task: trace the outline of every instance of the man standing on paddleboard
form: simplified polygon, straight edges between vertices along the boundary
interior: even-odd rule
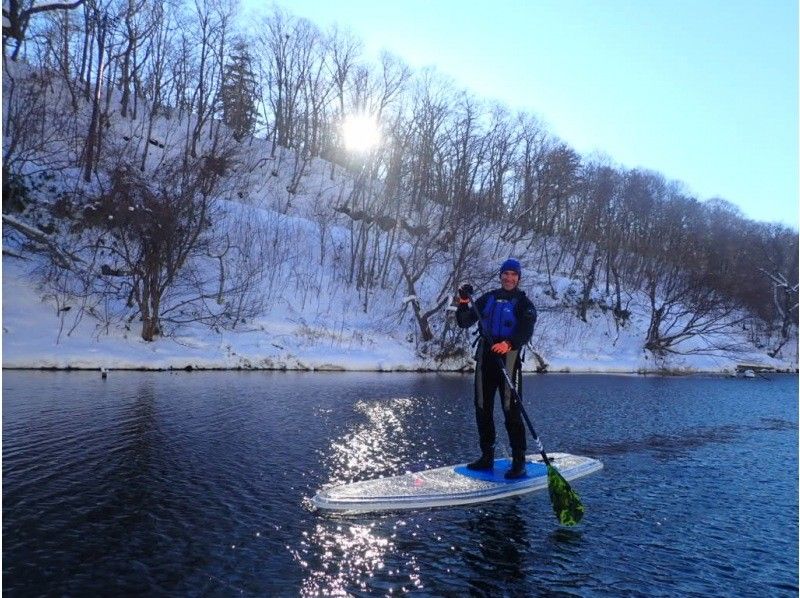
[[[518,288],[521,277],[521,266],[518,260],[511,258],[504,261],[500,269],[500,288],[490,291],[474,301],[474,306],[481,317],[482,328],[492,340],[491,346],[481,336],[475,355],[476,362],[474,400],[481,453],[480,459],[468,464],[468,468],[474,470],[492,470],[494,465],[494,448],[496,437],[493,415],[495,393],[500,390],[502,407],[512,452],[512,466],[505,474],[506,479],[517,479],[525,476],[526,433],[520,409],[507,386],[502,370],[503,362],[515,384],[517,392],[521,394],[521,349],[530,341],[537,316],[535,306],[522,290]],[[468,328],[478,321],[477,311],[470,306],[473,290],[472,284],[464,284],[458,290],[456,320],[460,328]]]

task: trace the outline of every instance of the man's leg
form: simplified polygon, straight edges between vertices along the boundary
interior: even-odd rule
[[[512,467],[506,474],[507,478],[525,477],[526,432],[519,405],[508,388],[503,375],[501,387],[502,402],[506,428],[512,451]],[[518,393],[521,397],[522,389],[521,363],[518,358],[520,354],[516,351],[511,351],[506,354],[505,366]]]
[[[492,372],[491,364],[484,361],[483,351],[479,351],[476,367],[474,395],[475,414],[479,437],[481,456],[478,460],[468,464],[468,468],[475,470],[492,470],[494,461],[494,449],[496,434],[493,417],[493,411],[494,397],[497,386],[496,376]]]

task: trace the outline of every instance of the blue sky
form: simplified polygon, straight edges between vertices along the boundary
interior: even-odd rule
[[[798,1],[794,0],[521,0],[291,0],[277,4],[325,29],[335,23],[354,32],[372,56],[384,48],[404,59],[414,70],[431,65],[477,95],[538,115],[552,131],[582,153],[601,151],[623,167],[647,167],[686,184],[688,191],[699,199],[722,197],[739,206],[746,216],[757,220],[782,222],[798,228]]]

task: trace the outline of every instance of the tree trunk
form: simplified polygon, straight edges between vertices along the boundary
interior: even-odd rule
[[[596,270],[597,266],[601,258],[595,257],[592,262],[590,270],[584,283],[582,297],[579,303],[578,315],[583,322],[587,322],[587,309],[591,292],[595,284]]]
[[[429,324],[428,316],[422,312],[419,300],[418,298],[411,301],[412,309],[419,328],[421,339],[424,343],[433,340],[434,336]],[[398,260],[401,265],[403,275],[406,281],[407,291],[410,296],[416,296],[415,281],[408,270],[406,262],[402,257],[398,256]]]
[[[91,182],[91,175],[94,168],[96,145],[99,137],[101,92],[104,64],[105,37],[107,25],[107,16],[104,15],[98,28],[98,66],[94,94],[92,101],[92,111],[85,151],[84,176],[84,182]]]

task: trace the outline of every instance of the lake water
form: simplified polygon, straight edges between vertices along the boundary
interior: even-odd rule
[[[582,525],[563,529],[553,516],[546,491],[474,506],[341,518],[310,511],[307,500],[323,485],[463,462],[478,455],[469,375],[240,372],[111,372],[106,381],[96,372],[7,372],[3,373],[3,587],[5,595],[379,595],[408,592],[415,595],[736,596],[796,596],[798,592],[798,384],[795,376],[773,376],[771,380],[560,375],[526,376],[524,398],[547,450],[589,455],[604,461],[605,470],[573,483],[587,510]],[[497,413],[499,444],[508,445]]]

